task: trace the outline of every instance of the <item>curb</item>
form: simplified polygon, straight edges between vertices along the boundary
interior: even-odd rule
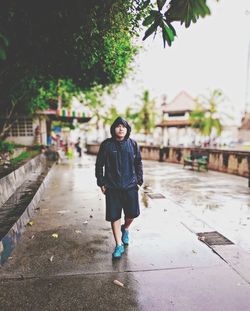
[[[33,171],[39,167],[44,160],[42,154],[40,154],[35,157],[24,164],[7,175],[0,179],[0,208],[9,198],[23,182],[25,179],[29,178],[29,176]]]
[[[53,172],[53,168],[56,166],[54,162],[44,178],[32,199],[25,209],[23,213],[10,229],[5,235],[0,242],[0,267],[7,260],[24,231],[27,224],[34,214],[34,212],[45,190],[49,183]]]

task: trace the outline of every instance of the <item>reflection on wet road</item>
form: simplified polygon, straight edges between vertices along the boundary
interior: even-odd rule
[[[75,159],[56,166],[50,183],[39,205],[32,226],[27,227],[11,256],[0,270],[0,300],[1,310],[34,310],[39,311],[72,310],[106,311],[113,310],[119,301],[117,310],[124,311],[206,310],[221,311],[249,310],[250,300],[250,276],[249,269],[250,253],[239,252],[240,246],[250,251],[249,233],[250,211],[249,191],[246,178],[212,172],[195,172],[184,170],[181,166],[164,163],[144,161],[145,183],[140,190],[141,204],[141,215],[134,222],[130,229],[130,243],[120,261],[113,261],[111,255],[115,245],[109,222],[105,222],[105,197],[97,186],[94,174],[95,157],[85,156],[81,159]],[[203,229],[207,227],[214,228],[237,245],[221,246],[216,254],[209,247],[198,239],[194,229]],[[118,280],[124,284],[124,289],[115,285],[113,280]],[[154,199],[149,193],[157,195]],[[159,198],[161,193],[166,198]]]
[[[144,161],[145,185],[151,187],[153,191],[161,193],[182,207],[221,232],[229,238],[235,243],[250,251],[250,190],[247,186],[247,179],[242,177],[210,171],[206,172],[200,172],[184,169],[179,165],[160,163],[148,161]]]

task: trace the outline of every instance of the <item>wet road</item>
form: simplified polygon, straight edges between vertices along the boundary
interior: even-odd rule
[[[145,181],[146,190],[140,189],[141,201],[141,215],[134,223],[130,231],[131,242],[120,261],[112,261],[111,256],[114,247],[114,243],[109,225],[104,219],[104,198],[96,185],[94,175],[94,157],[84,156],[82,161],[77,159],[71,163],[63,163],[55,167],[50,187],[39,205],[39,210],[33,220],[33,225],[27,228],[11,257],[0,270],[0,302],[1,310],[116,310],[212,310],[250,310],[250,277],[248,271],[248,256],[250,252],[249,234],[250,218],[250,202],[246,179],[240,177],[212,172],[194,172],[184,169],[180,166],[148,161],[144,161]],[[196,231],[205,232],[208,228],[216,230],[234,242],[233,248],[224,248],[219,251],[224,254],[226,250],[229,261],[225,261],[197,238]],[[150,199],[145,191],[165,195],[164,199]],[[125,284],[123,289],[112,282],[116,279]],[[236,258],[238,266],[230,262],[230,258]],[[235,246],[238,253],[243,254],[240,258],[235,256]]]
[[[250,190],[247,186],[247,179],[237,176],[228,174],[224,174],[211,171],[207,172],[200,172],[183,169],[178,165],[166,165],[159,163],[155,164],[151,162],[145,162],[146,173],[145,177],[146,183],[156,191],[161,193],[181,207],[186,211],[190,212],[200,219],[204,220],[208,224],[227,237],[236,244],[244,248],[245,250],[250,252]]]

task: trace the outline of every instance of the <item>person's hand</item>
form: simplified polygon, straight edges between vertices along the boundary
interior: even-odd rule
[[[107,189],[105,186],[103,186],[102,185],[101,190],[104,195]]]

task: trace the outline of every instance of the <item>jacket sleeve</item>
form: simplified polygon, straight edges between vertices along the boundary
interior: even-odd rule
[[[100,146],[99,152],[98,152],[96,161],[95,166],[95,175],[97,179],[97,185],[100,187],[104,186],[105,184],[104,170],[105,160],[105,145],[103,142]]]
[[[137,143],[136,142],[136,147],[135,164],[135,169],[137,177],[138,184],[141,186],[143,183],[143,171],[141,155],[139,147]]]

